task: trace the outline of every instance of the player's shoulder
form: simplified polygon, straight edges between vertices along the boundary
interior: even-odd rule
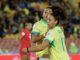
[[[55,30],[53,29],[49,29],[48,32],[48,34],[55,34]]]
[[[52,30],[53,31],[61,30],[61,27],[59,26],[54,26]]]
[[[53,32],[54,30],[53,29],[49,29],[48,32]]]
[[[31,32],[25,29],[25,33],[31,34],[29,33]]]
[[[25,29],[23,29],[20,33],[21,36],[24,36],[25,34]]]
[[[37,22],[33,25],[41,25],[42,21],[41,23],[41,20]]]
[[[54,31],[50,30],[47,32],[47,36],[52,36],[53,32]]]

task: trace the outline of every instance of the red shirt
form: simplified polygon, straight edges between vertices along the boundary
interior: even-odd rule
[[[29,48],[30,46],[30,36],[31,38],[30,33],[29,31],[24,29],[24,30],[21,31],[20,35],[22,36],[21,41],[21,48]]]

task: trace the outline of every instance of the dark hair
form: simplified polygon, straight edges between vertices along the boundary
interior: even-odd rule
[[[55,5],[57,4],[53,5],[51,9],[52,9],[52,11],[51,15],[53,15],[56,20],[58,20],[57,26],[59,23],[59,21],[63,20],[63,21],[67,19],[67,16],[65,8],[60,6],[61,5]]]
[[[31,23],[32,24],[34,23],[30,20],[26,20],[24,24],[24,29],[26,25],[26,24]]]
[[[34,24],[30,21],[26,21],[25,24],[32,23],[30,24]]]

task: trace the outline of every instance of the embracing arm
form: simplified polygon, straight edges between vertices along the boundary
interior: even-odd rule
[[[42,35],[32,34],[32,42],[34,42],[35,43],[44,38],[44,36]]]
[[[34,46],[30,48],[28,48],[28,51],[31,52],[36,52],[44,50],[45,48],[49,46],[50,43],[47,41],[43,41],[42,44],[38,45],[39,46]],[[23,52],[26,53],[27,53],[27,49],[25,48],[23,48]]]

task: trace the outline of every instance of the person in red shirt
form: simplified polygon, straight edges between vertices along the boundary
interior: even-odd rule
[[[30,48],[31,44],[30,43],[31,38],[30,34],[31,36],[30,32],[32,28],[32,23],[28,22],[25,24],[25,29],[22,30],[19,35],[20,35],[19,38],[21,44],[20,48],[19,52],[20,50],[21,60],[30,60],[30,53],[23,53],[22,50],[24,48]]]

